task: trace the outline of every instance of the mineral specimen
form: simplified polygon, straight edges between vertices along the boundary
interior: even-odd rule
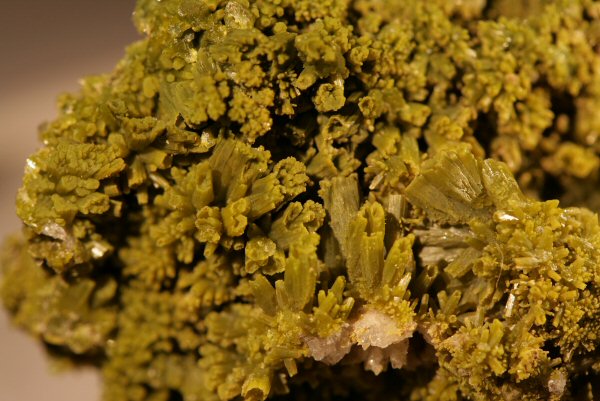
[[[600,400],[600,227],[596,213],[600,208],[600,3],[589,0],[138,0],[134,19],[144,39],[130,46],[113,73],[85,79],[80,93],[60,98],[60,116],[41,130],[44,147],[29,159],[16,209],[24,224],[23,233],[5,242],[2,299],[17,324],[42,339],[54,356],[101,368],[106,401],[317,400]]]

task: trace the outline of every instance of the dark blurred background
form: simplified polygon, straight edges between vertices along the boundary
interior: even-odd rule
[[[52,119],[56,114],[55,101],[58,93],[78,91],[79,79],[87,75],[109,72],[123,55],[125,46],[139,37],[132,23],[132,16],[135,0],[0,0],[0,238],[19,230],[20,224],[14,213],[14,198],[20,183],[25,159],[41,145],[37,141],[37,127],[43,122]],[[11,326],[4,311],[0,309],[0,401],[100,401],[100,385],[97,373],[91,370],[53,374],[49,371],[52,367],[45,358],[42,347],[33,339]]]

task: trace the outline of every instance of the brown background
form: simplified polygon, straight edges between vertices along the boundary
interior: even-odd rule
[[[25,160],[37,147],[37,125],[56,116],[55,99],[61,91],[77,91],[79,77],[110,71],[123,54],[124,47],[138,37],[131,21],[135,0],[0,0],[0,238],[19,229],[20,225],[14,214],[14,197],[19,186]],[[43,351],[36,341],[11,326],[4,311],[0,311],[0,401],[98,401],[100,397],[99,377],[92,370],[55,374],[49,373],[50,366],[45,359]]]

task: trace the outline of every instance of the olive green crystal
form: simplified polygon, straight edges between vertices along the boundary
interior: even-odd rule
[[[54,357],[97,366],[102,371],[105,401],[352,400],[600,400],[600,227],[596,213],[600,206],[600,3],[586,0],[138,0],[134,20],[144,38],[130,46],[112,74],[85,78],[80,93],[61,96],[59,117],[41,130],[44,147],[29,158],[16,209],[24,224],[22,233],[4,242],[1,299],[17,324],[41,339]]]

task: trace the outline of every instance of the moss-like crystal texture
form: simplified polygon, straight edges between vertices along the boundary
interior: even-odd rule
[[[134,21],[145,38],[130,46],[113,73],[85,79],[80,93],[60,98],[60,116],[41,130],[44,147],[29,158],[16,209],[24,224],[23,233],[5,242],[1,298],[16,322],[44,342],[55,357],[101,368],[106,401],[351,400],[600,400],[600,227],[596,213],[600,208],[600,3],[586,0],[138,0]]]

